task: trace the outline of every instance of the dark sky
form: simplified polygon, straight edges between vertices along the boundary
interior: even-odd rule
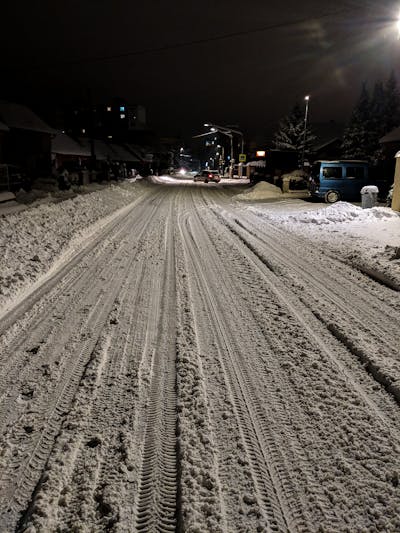
[[[318,122],[332,119],[346,121],[364,80],[372,86],[376,79],[386,79],[393,68],[400,81],[400,42],[397,38],[395,21],[400,11],[400,4],[394,1],[342,0],[331,2],[320,0],[202,0],[138,1],[118,0],[35,0],[6,2],[2,3],[0,42],[2,70],[1,95],[25,101],[40,100],[62,102],[84,95],[89,87],[96,100],[116,95],[146,106],[150,125],[165,134],[190,134],[202,131],[202,123],[237,124],[249,135],[267,133],[280,118],[288,112],[296,101],[303,101],[304,95],[310,94],[310,120]]]

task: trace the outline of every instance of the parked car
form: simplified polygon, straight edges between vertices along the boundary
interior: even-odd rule
[[[195,175],[193,179],[194,182],[201,181],[205,183],[212,182],[218,183],[221,181],[221,177],[218,171],[214,170],[203,170]]]
[[[317,161],[313,164],[310,179],[310,191],[313,196],[324,200],[328,203],[334,203],[340,200],[360,200],[360,190],[368,184],[368,162],[359,160],[338,160],[336,161]]]
[[[21,189],[28,191],[30,190],[32,185],[30,180],[22,170],[18,166],[10,164],[0,164],[0,190],[5,190],[13,192],[16,192]]]

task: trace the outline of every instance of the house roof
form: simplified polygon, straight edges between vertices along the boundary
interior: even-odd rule
[[[142,161],[145,159],[144,150],[145,152],[144,148],[137,145],[132,144],[128,143],[130,144],[125,144],[125,146],[130,152],[136,156],[138,161]]]
[[[121,145],[116,144],[112,143],[114,144],[110,144],[111,149],[112,149],[115,155],[114,155],[113,159],[118,161],[133,162],[139,162],[139,158],[130,151]]]
[[[4,101],[0,101],[0,120],[4,122],[7,127],[11,129],[20,129],[49,134],[57,134],[56,130],[49,126],[30,109],[24,105],[12,103]]]
[[[335,137],[327,141],[322,144],[313,146],[313,150],[317,152],[326,148],[338,142],[341,142],[341,140],[339,137]]]
[[[59,133],[52,139],[51,144],[51,151],[56,154],[69,155],[84,157],[90,157],[91,153],[90,150],[81,145],[73,139],[67,135],[62,133]]]
[[[400,141],[400,127],[394,129],[381,138],[379,141],[382,144],[393,142],[397,142]]]
[[[316,138],[313,145],[312,149],[316,151],[320,150],[325,147],[329,146],[330,144],[342,139],[344,130],[344,125],[333,120],[321,123],[312,123],[311,127],[312,131]]]
[[[98,139],[94,139],[94,148],[95,156],[97,160],[107,160],[107,159],[111,160],[115,159],[114,153],[109,145],[103,141]],[[86,138],[78,138],[79,142],[82,147],[87,150],[91,153],[91,143],[90,139]]]

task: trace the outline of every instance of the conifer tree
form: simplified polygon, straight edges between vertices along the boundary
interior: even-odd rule
[[[381,148],[378,140],[387,132],[384,118],[385,112],[386,93],[382,82],[378,80],[375,84],[370,104],[370,111],[369,134],[370,140],[368,150],[371,157],[375,156],[375,158],[380,156],[381,152]]]
[[[400,126],[400,96],[394,71],[392,71],[390,76],[385,84],[383,114],[382,120],[384,126],[383,130],[383,134],[387,133],[396,127]]]
[[[343,156],[347,158],[362,159],[368,158],[370,154],[371,144],[371,105],[369,96],[365,82],[364,81],[359,99],[352,113],[349,123],[344,132],[342,147],[343,152]]]
[[[315,138],[308,124],[304,140],[305,115],[304,111],[298,103],[293,108],[290,113],[279,122],[279,128],[274,137],[274,145],[276,149],[284,150],[303,151],[303,142],[304,144],[306,153],[315,139]]]

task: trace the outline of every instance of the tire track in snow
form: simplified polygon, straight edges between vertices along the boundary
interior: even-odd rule
[[[89,522],[96,531],[105,531],[112,527],[128,528],[133,519],[133,514],[129,512],[130,497],[134,498],[135,494],[127,495],[129,486],[134,483],[134,475],[137,469],[136,451],[132,445],[132,423],[138,399],[138,392],[134,382],[139,363],[139,355],[143,349],[143,329],[149,323],[139,319],[139,314],[151,313],[148,297],[151,287],[152,270],[148,268],[155,240],[152,234],[148,236],[154,211],[135,227],[134,246],[130,249],[135,261],[126,272],[126,280],[120,292],[106,330],[92,360],[87,375],[83,376],[80,388],[62,428],[44,475],[46,488],[36,494],[28,511],[24,520],[40,529],[50,530],[52,524],[66,531],[84,527]],[[151,243],[150,250],[146,249],[146,242]]]
[[[264,431],[268,427],[263,416],[260,420],[257,406],[259,399],[252,390],[251,382],[237,356],[240,350],[232,339],[232,332],[222,318],[225,314],[211,292],[210,284],[215,285],[212,272],[219,272],[222,264],[214,261],[208,266],[199,259],[205,255],[205,249],[209,248],[207,258],[210,263],[212,246],[207,246],[202,222],[193,227],[189,223],[184,234],[188,235],[187,250],[192,262],[192,271],[198,279],[204,295],[204,304],[210,317],[214,332],[213,337],[218,347],[219,357],[230,391],[235,413],[239,423],[243,440],[256,488],[258,504],[268,528],[273,531],[296,530],[306,528],[307,521],[299,504],[298,496],[294,493],[290,479],[289,471],[282,467],[284,462],[272,435]],[[196,244],[201,242],[201,248]]]
[[[0,473],[2,481],[1,499],[4,523],[13,523],[27,502],[51,450],[62,421],[68,411],[84,370],[90,358],[100,333],[123,282],[123,278],[120,274],[121,270],[126,270],[134,257],[129,253],[128,236],[132,233],[130,225],[125,224],[126,240],[122,240],[119,249],[112,262],[107,258],[104,268],[107,273],[102,278],[102,283],[92,287],[88,285],[89,291],[86,295],[85,304],[90,310],[88,316],[80,313],[82,324],[80,331],[74,333],[63,349],[64,357],[59,363],[59,367],[63,366],[62,371],[52,380],[45,380],[46,386],[37,392],[39,396],[35,397],[35,388],[24,403],[22,420],[16,421],[14,412],[15,398],[9,398],[7,412],[11,413],[7,421],[10,429],[3,439],[5,450],[3,457],[3,467]],[[33,420],[32,430],[28,435],[24,423],[26,416]],[[157,205],[153,205],[152,213],[156,213]],[[78,285],[77,289],[85,292],[85,288]],[[73,308],[69,308],[70,314],[77,312]],[[115,261],[116,257],[120,257],[121,261]],[[68,320],[68,314],[64,319]],[[39,429],[35,428],[39,423]]]
[[[288,262],[289,253],[286,246],[277,246],[277,236],[281,239],[282,233],[269,226],[270,234],[258,235],[236,219],[232,222],[224,218],[224,222],[230,229],[264,264],[271,268],[271,260],[273,263],[272,270],[281,276],[293,278],[290,273],[295,268],[295,286],[299,286],[300,300],[327,329],[354,355],[358,358],[374,379],[400,402],[400,387],[396,384],[400,378],[400,367],[392,362],[399,361],[396,332],[400,323],[400,316],[394,309],[381,302],[376,308],[376,298],[371,298],[368,293],[360,294],[356,293],[344,274],[341,280],[341,295],[336,295],[338,284],[336,279],[331,278],[328,271],[321,269],[318,264],[311,264],[300,256],[292,253]],[[268,259],[263,251],[268,249]],[[367,328],[367,325],[373,326],[373,331]],[[384,317],[380,316],[380,312],[385,312]],[[216,213],[218,219],[220,214]]]
[[[230,274],[227,279],[229,283],[233,280],[232,275],[234,271],[243,284],[242,287],[239,283],[236,288],[240,293],[247,285],[252,292],[252,287],[257,287],[257,292],[250,293],[249,302],[252,296],[257,296],[253,303],[256,321],[262,331],[268,334],[268,328],[275,324],[270,322],[270,314],[268,310],[268,302],[272,295],[276,294],[278,298],[289,311],[290,322],[283,323],[283,316],[281,321],[284,328],[278,335],[284,338],[286,329],[290,332],[292,328],[290,324],[294,319],[293,326],[297,323],[302,327],[298,332],[293,331],[292,341],[289,336],[280,356],[287,361],[281,371],[288,373],[288,377],[294,386],[294,391],[284,390],[281,399],[288,403],[287,415],[296,420],[296,404],[293,400],[293,392],[298,389],[298,393],[302,394],[302,381],[291,381],[298,374],[303,374],[303,379],[313,382],[312,376],[318,377],[318,372],[325,367],[320,366],[319,358],[329,365],[319,379],[322,383],[315,382],[314,387],[318,387],[316,396],[320,395],[323,402],[319,407],[332,412],[330,416],[338,416],[339,412],[335,414],[334,408],[335,404],[331,407],[331,402],[326,400],[327,396],[324,387],[328,392],[327,385],[323,386],[323,382],[326,378],[331,387],[339,387],[340,401],[342,403],[342,397],[347,398],[343,404],[344,409],[342,417],[345,431],[351,431],[352,427],[357,428],[364,433],[370,433],[366,442],[371,443],[381,441],[386,457],[376,454],[373,444],[366,444],[361,440],[358,448],[349,447],[349,442],[353,442],[354,435],[351,435],[351,441],[347,442],[347,436],[339,431],[331,435],[332,443],[338,440],[337,445],[344,449],[348,448],[353,456],[348,457],[349,462],[344,468],[351,473],[350,464],[353,471],[349,480],[354,488],[354,492],[359,494],[359,501],[355,500],[355,495],[347,490],[349,501],[354,503],[344,511],[340,510],[339,516],[343,517],[343,511],[347,513],[348,520],[360,520],[361,516],[356,514],[360,504],[367,496],[363,493],[363,485],[358,485],[361,479],[364,483],[364,461],[369,462],[367,453],[371,458],[371,462],[376,461],[380,466],[369,471],[371,466],[367,465],[368,475],[380,473],[379,478],[380,490],[386,491],[388,500],[394,496],[390,485],[384,485],[391,475],[386,465],[393,464],[395,450],[399,442],[399,424],[398,413],[393,402],[367,380],[367,374],[361,375],[362,369],[348,359],[346,364],[336,360],[337,355],[343,354],[346,358],[345,352],[336,341],[329,340],[330,335],[311,314],[308,309],[304,308],[296,296],[284,282],[281,276],[277,276],[248,249],[247,253],[235,235],[230,235],[220,227],[206,214],[202,217],[202,227],[206,228],[213,243],[221,257],[229,257]],[[300,339],[299,334],[305,335],[304,329],[305,325],[312,339],[316,341],[316,349],[321,351],[317,359],[311,362],[310,374],[304,374],[300,366],[297,370],[293,365],[288,347],[297,343],[296,338]],[[316,447],[318,440],[317,436],[321,429],[331,429],[320,424],[315,426],[315,432],[312,439],[308,438],[307,432],[302,430],[298,438],[307,443],[304,449]],[[329,490],[323,489],[321,484],[320,491],[321,495],[327,509],[333,511],[335,507],[339,510],[334,501],[338,499],[329,485]],[[378,434],[374,434],[374,426],[364,424],[363,417],[371,415],[365,413],[365,406],[371,407],[375,424],[379,427]],[[310,415],[319,415],[319,410],[310,406],[310,414],[303,413],[304,429],[313,421]],[[379,500],[371,499],[372,505],[377,505],[376,516],[376,523],[382,523],[382,506]],[[354,404],[360,412],[359,416],[355,413],[351,415],[360,425],[348,424],[346,411],[354,411]],[[316,471],[314,476],[328,475],[329,470],[324,465],[320,472]],[[266,301],[260,300],[262,285],[266,290]],[[304,356],[297,362],[303,364],[309,362],[304,357],[308,353],[305,347]],[[317,459],[308,452],[310,466]],[[294,423],[298,432],[303,424]],[[252,378],[253,382],[258,376],[257,372],[253,372]],[[392,514],[390,521],[393,527],[395,520]],[[329,440],[320,442],[323,448]],[[262,309],[266,307],[265,311],[258,313],[258,308]],[[298,402],[304,402],[306,396],[302,400],[300,395]],[[345,499],[339,505],[346,506]],[[237,306],[238,310],[242,312],[243,307]],[[397,429],[392,428],[393,421]],[[357,394],[362,399],[360,404]],[[334,384],[336,375],[338,383]],[[283,426],[287,423],[282,419]],[[358,453],[364,447],[365,451]],[[270,341],[275,342],[274,336]],[[268,335],[265,339],[268,344]],[[332,501],[327,500],[327,495]],[[232,293],[236,289],[232,287]],[[336,390],[332,388],[331,393]],[[237,259],[233,260],[236,254]],[[232,253],[236,249],[237,253]],[[314,325],[310,327],[310,322]],[[281,387],[280,382],[279,387],[278,392]],[[338,528],[332,530],[342,530]],[[329,374],[333,376],[328,378]],[[305,344],[309,343],[308,339]],[[330,521],[326,522],[331,525]]]
[[[139,476],[137,501],[135,511],[135,530],[146,532],[150,531],[165,532],[175,531],[177,522],[177,466],[176,443],[176,354],[175,349],[176,327],[176,311],[175,252],[173,232],[172,201],[171,210],[166,221],[164,247],[164,266],[158,289],[153,291],[159,296],[159,309],[157,314],[158,332],[152,354],[148,404],[141,455],[142,460]]]

